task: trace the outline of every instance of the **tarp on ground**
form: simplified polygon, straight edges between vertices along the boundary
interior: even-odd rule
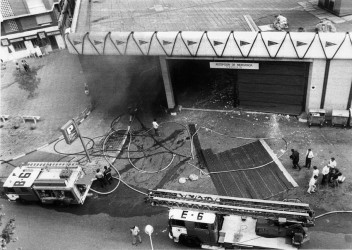
[[[294,187],[298,186],[297,184],[282,165],[266,143],[260,140],[216,154],[213,153],[211,149],[202,150],[203,155],[209,172],[218,172],[225,171],[221,173],[211,174],[211,177],[219,195],[258,199],[267,199]],[[254,168],[254,167],[266,165],[260,168],[243,171],[233,171],[233,170]]]

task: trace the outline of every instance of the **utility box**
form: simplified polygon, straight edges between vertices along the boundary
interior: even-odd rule
[[[332,126],[339,125],[346,127],[348,123],[348,121],[350,114],[349,110],[332,110]]]
[[[308,115],[307,120],[309,128],[312,125],[317,125],[322,127],[324,124],[326,116],[326,111],[323,109],[309,109],[308,111]]]

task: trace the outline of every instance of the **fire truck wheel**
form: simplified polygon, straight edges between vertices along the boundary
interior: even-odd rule
[[[55,200],[54,202],[53,200],[53,205],[57,206],[61,206],[63,204],[62,201]]]
[[[26,205],[24,204],[28,204],[28,201],[25,200],[21,198],[18,199],[18,200],[20,203]]]
[[[182,235],[179,236],[179,242],[184,245],[188,247],[195,247],[199,248],[201,245],[201,243],[198,237],[194,236],[190,236],[182,234]]]

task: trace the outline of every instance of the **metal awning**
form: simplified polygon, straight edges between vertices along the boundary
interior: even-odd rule
[[[352,59],[352,34],[347,32],[327,33],[301,32],[241,32],[229,31],[225,32],[211,31],[200,31],[156,32],[107,32],[69,33],[65,35],[66,44],[70,53],[88,55],[125,55],[148,56],[166,56],[171,57],[175,56],[194,57],[237,58],[274,58],[297,59]]]

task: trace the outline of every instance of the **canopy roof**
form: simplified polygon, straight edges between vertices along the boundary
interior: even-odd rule
[[[226,32],[218,31],[198,31],[156,32],[108,32],[74,33],[66,34],[65,39],[70,53],[88,55],[128,55],[151,56],[162,56],[209,57],[228,58],[234,57],[245,58],[249,57],[262,58],[283,58],[306,59],[352,59],[352,34],[347,32],[331,33],[297,32],[238,32],[230,31]]]

